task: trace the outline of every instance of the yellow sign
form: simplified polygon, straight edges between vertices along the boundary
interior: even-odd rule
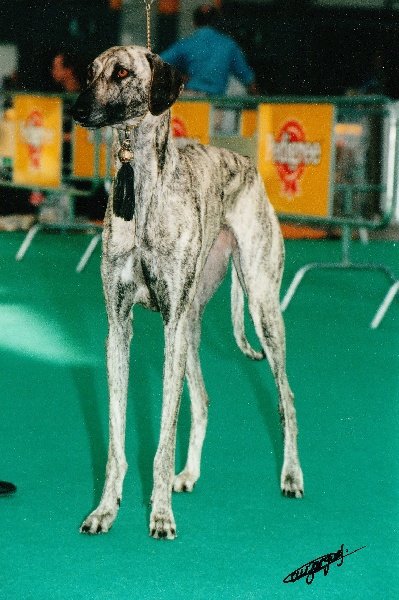
[[[13,181],[17,184],[39,187],[59,187],[61,182],[61,150],[62,128],[62,104],[60,98],[48,98],[31,95],[19,95],[14,97],[15,119],[15,156],[13,174]]]
[[[257,110],[250,110],[246,109],[241,112],[240,135],[243,137],[252,137],[256,133],[257,129],[258,114]]]
[[[171,111],[172,115],[171,124],[173,136],[179,138],[186,138],[193,139],[205,145],[209,143],[210,113],[210,104],[206,102],[186,102],[176,102],[172,107]]]
[[[83,179],[88,178],[92,178],[96,175],[102,179],[108,174],[106,170],[110,170],[111,165],[107,166],[107,159],[109,160],[107,150],[111,152],[112,136],[112,129],[109,127],[98,130],[89,130],[75,124],[74,129],[74,144],[73,149],[72,172],[74,177]],[[96,148],[97,147],[98,155],[96,158]],[[96,167],[96,160],[98,163]]]
[[[277,212],[283,214],[323,217],[328,216],[330,211],[330,179],[334,106],[329,104],[264,104],[259,106],[258,133],[259,137],[258,152],[258,167],[263,178],[268,195]]]
[[[0,122],[0,157],[10,158],[14,158],[15,146],[15,136],[14,132],[15,128],[15,124],[13,118],[13,111],[10,109],[7,110]]]

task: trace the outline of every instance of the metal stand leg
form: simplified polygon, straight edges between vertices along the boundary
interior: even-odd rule
[[[281,309],[283,313],[291,301],[306,273],[311,269],[344,270],[375,270],[383,272],[391,282],[391,286],[385,298],[371,324],[371,328],[376,329],[384,316],[399,289],[399,282],[393,272],[385,265],[377,263],[355,263],[351,262],[349,255],[351,240],[351,228],[346,225],[342,227],[342,258],[341,262],[335,263],[312,263],[305,265],[298,270],[288,288],[286,293],[281,302]]]
[[[387,311],[394,299],[399,290],[399,281],[396,281],[390,288],[386,296],[380,306],[374,318],[371,323],[370,327],[373,329],[377,328],[384,317]]]
[[[368,244],[369,242],[369,236],[368,232],[366,228],[360,228],[359,231],[359,235],[360,239],[363,244]]]
[[[33,239],[43,226],[40,224],[35,224],[34,226],[30,228],[22,244],[17,253],[15,258],[19,261],[23,258]]]
[[[76,272],[79,273],[83,270],[100,240],[101,240],[102,234],[100,233],[94,236],[86,250],[82,256],[76,268]]]
[[[37,233],[42,229],[50,229],[65,232],[74,229],[83,230],[88,229],[92,229],[94,225],[88,224],[74,224],[72,225],[68,223],[64,224],[42,224],[38,223],[29,229],[29,230],[24,240],[15,257],[17,261],[22,260]],[[99,233],[94,236],[79,262],[76,268],[76,272],[79,273],[83,270],[91,256],[98,243],[101,239],[103,233]],[[94,227],[99,230],[99,225]]]
[[[312,263],[305,265],[297,271],[281,303],[281,309],[283,313],[288,306],[304,276],[308,271],[314,269],[323,270],[332,270],[379,271],[386,275],[391,282],[392,286],[383,304],[388,303],[387,307],[381,317],[381,320],[390,304],[395,294],[399,289],[399,284],[393,272],[385,265],[377,263],[353,263],[345,261],[341,263]]]
[[[315,265],[309,264],[298,270],[293,279],[281,303],[281,309],[283,313],[288,306],[294,295],[298,287],[306,273]]]

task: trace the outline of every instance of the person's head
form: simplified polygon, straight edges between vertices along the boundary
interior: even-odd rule
[[[72,53],[62,51],[57,53],[54,57],[51,68],[51,74],[54,81],[62,86],[63,89],[67,92],[75,92],[80,90],[82,86],[82,81],[80,76],[78,64],[79,64],[78,58]]]
[[[203,4],[196,8],[193,14],[193,22],[196,27],[210,26],[214,26],[216,24],[219,14],[219,12],[216,7],[210,4]]]

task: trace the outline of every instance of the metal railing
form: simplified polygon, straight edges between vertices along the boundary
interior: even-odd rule
[[[390,288],[383,306],[373,320],[371,326],[378,326],[390,303],[399,289],[399,282],[390,268],[382,264],[353,262],[351,258],[352,235],[354,230],[359,230],[362,238],[367,238],[367,232],[385,228],[392,220],[396,211],[398,188],[398,156],[399,152],[398,129],[399,106],[385,97],[296,97],[182,98],[181,103],[205,102],[211,105],[208,129],[210,143],[248,154],[257,162],[259,158],[259,143],[263,132],[256,128],[244,137],[241,130],[241,117],[245,111],[258,111],[261,105],[301,105],[317,106],[325,104],[333,106],[334,112],[331,153],[329,211],[323,216],[278,211],[281,222],[339,231],[341,239],[341,258],[333,263],[318,262],[305,265],[297,271],[282,300],[282,309],[286,310],[307,273],[320,269],[378,270],[388,277]],[[77,267],[78,272],[83,269],[101,238],[101,226],[90,223],[80,223],[76,221],[74,209],[75,197],[89,196],[104,179],[110,180],[111,158],[111,144],[109,138],[102,143],[105,154],[105,172],[100,163],[101,132],[96,132],[94,139],[94,161],[93,174],[86,179],[91,183],[88,190],[82,190],[70,164],[63,165],[62,183],[57,190],[42,188],[43,192],[63,194],[69,198],[69,215],[62,223],[37,223],[30,229],[17,254],[17,260],[21,260],[38,232],[44,228],[95,230],[95,234]],[[0,178],[0,186],[16,186],[11,177],[7,180]],[[62,101],[71,101],[72,96],[62,96]]]
[[[350,97],[277,97],[234,99],[219,98],[212,100],[213,109],[234,111],[238,113],[244,109],[256,109],[262,104],[272,105],[291,104],[295,115],[295,106],[299,104],[312,106],[325,104],[334,106],[334,122],[332,136],[329,209],[326,215],[301,214],[277,211],[281,222],[297,225],[305,225],[326,230],[341,237],[341,257],[335,262],[316,262],[304,265],[296,272],[281,302],[282,310],[286,310],[307,273],[318,270],[379,271],[387,277],[390,287],[385,299],[371,322],[372,329],[378,327],[391,302],[399,291],[399,283],[392,269],[385,264],[354,262],[351,258],[351,249],[353,242],[353,232],[357,229],[361,240],[368,241],[368,232],[386,228],[393,221],[397,209],[399,153],[398,127],[399,115],[398,104],[385,97],[354,96]],[[226,145],[231,149],[240,150],[238,142],[236,149],[229,136],[222,133],[216,141],[217,145]],[[262,131],[257,130],[255,138],[253,159],[258,160],[259,141]]]

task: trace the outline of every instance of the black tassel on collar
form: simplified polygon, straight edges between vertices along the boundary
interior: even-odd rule
[[[125,133],[125,138],[118,153],[118,157],[122,164],[117,174],[113,194],[113,211],[114,215],[121,218],[126,221],[131,221],[134,215],[135,207],[134,178],[134,172],[130,161],[134,158],[130,140],[130,128],[126,126]]]

